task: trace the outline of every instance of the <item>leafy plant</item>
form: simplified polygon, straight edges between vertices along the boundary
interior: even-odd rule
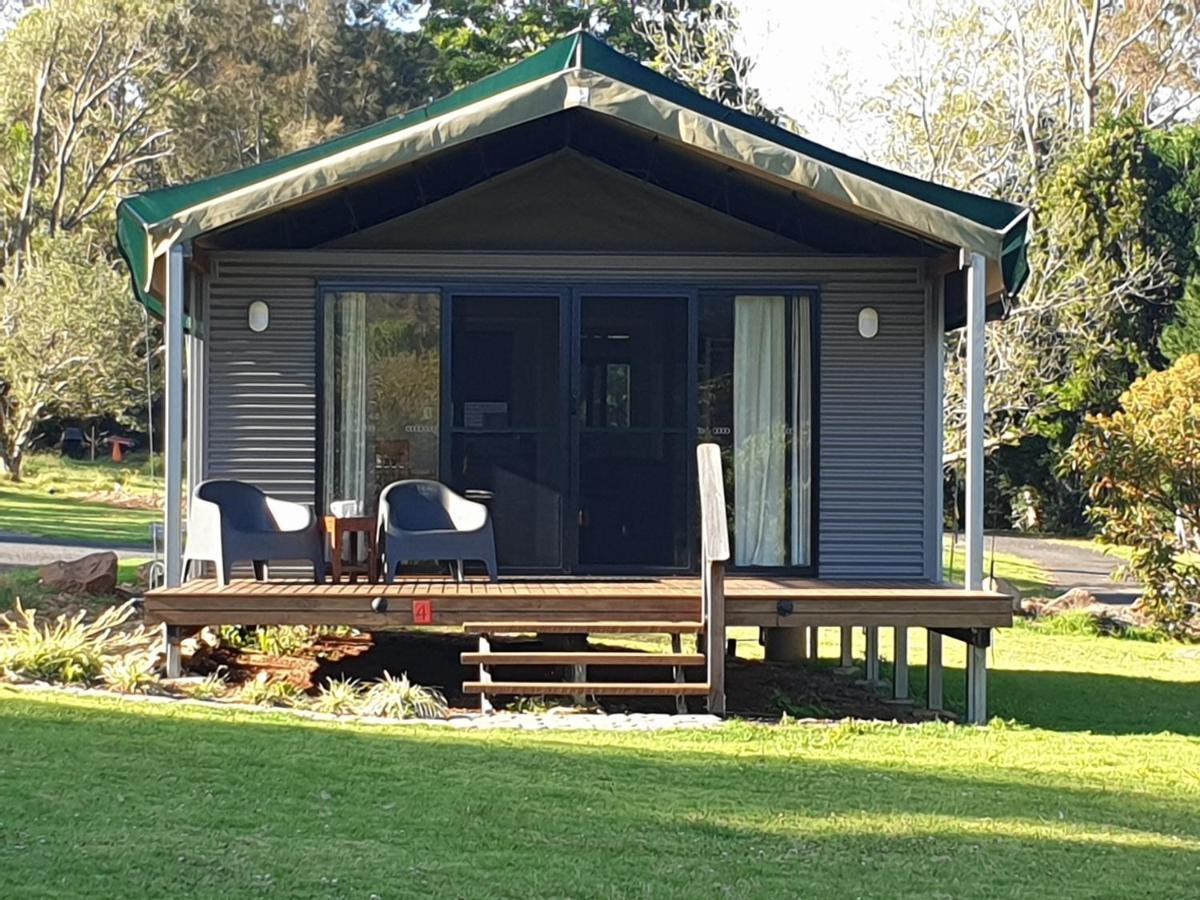
[[[272,679],[267,672],[260,672],[254,679],[243,684],[238,693],[238,700],[244,703],[261,706],[292,707],[303,705],[304,694],[293,683],[280,679]]]
[[[1141,609],[1158,624],[1176,630],[1200,611],[1200,560],[1195,553],[1200,533],[1200,355],[1184,355],[1171,369],[1149,374],[1132,385],[1121,397],[1121,409],[1113,414],[1089,417],[1074,441],[1067,462],[1089,484],[1090,514],[1100,526],[1099,538],[1103,543],[1132,547],[1127,565],[1119,568],[1117,575],[1132,574],[1144,585]]]
[[[317,711],[337,715],[355,714],[364,698],[364,689],[362,683],[354,679],[338,678],[340,679],[330,679],[321,687],[313,705]]]
[[[129,623],[135,612],[132,602],[106,609],[89,622],[86,611],[81,611],[72,616],[60,615],[46,624],[39,622],[36,610],[26,610],[18,601],[13,612],[0,617],[0,673],[12,678],[24,680],[41,680],[72,684],[90,684],[102,678],[107,667],[115,673],[115,666],[130,655],[149,654],[154,636],[143,626],[132,627]]]
[[[160,678],[156,671],[157,653],[152,651],[134,651],[104,662],[100,675],[102,682],[109,688],[124,693],[150,693],[157,689],[160,683]]]
[[[448,714],[448,705],[443,694],[437,690],[412,683],[406,673],[397,678],[385,671],[381,680],[370,685],[366,691],[361,711],[366,715],[395,718],[445,718]]]
[[[216,700],[228,694],[229,686],[220,669],[206,676],[201,680],[187,686],[183,689],[191,698],[199,700]]]

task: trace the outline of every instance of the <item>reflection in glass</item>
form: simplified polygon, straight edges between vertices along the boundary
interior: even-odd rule
[[[438,478],[440,367],[440,294],[434,293],[343,291],[324,295],[324,505],[337,500],[357,500],[364,514],[374,514],[380,490],[392,481],[410,477]]]

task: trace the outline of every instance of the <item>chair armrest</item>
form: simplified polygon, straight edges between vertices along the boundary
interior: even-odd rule
[[[481,503],[468,499],[456,494],[452,494],[449,499],[448,512],[457,530],[462,531],[475,531],[483,528],[489,518],[488,507]]]
[[[315,513],[306,505],[267,496],[266,500],[268,512],[280,531],[294,532],[307,530],[316,524]]]

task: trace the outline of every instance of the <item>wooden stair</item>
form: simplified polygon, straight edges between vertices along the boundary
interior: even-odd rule
[[[701,623],[690,621],[556,621],[500,621],[470,622],[463,625],[463,630],[478,635],[478,651],[461,653],[461,663],[479,667],[479,680],[464,682],[463,692],[480,695],[482,711],[492,710],[491,697],[498,695],[569,695],[581,702],[588,696],[675,696],[677,712],[687,713],[686,696],[708,696],[710,687],[705,681],[687,682],[684,673],[687,667],[705,667],[706,659],[703,654],[682,652],[682,635],[700,633],[703,628]],[[537,634],[650,634],[670,634],[672,648],[670,653],[643,653],[631,651],[499,651],[492,648],[491,637],[497,635]],[[671,667],[672,681],[597,681],[588,679],[588,670],[606,666]],[[498,680],[493,677],[493,668],[508,666],[569,666],[571,677],[570,681],[530,681]]]

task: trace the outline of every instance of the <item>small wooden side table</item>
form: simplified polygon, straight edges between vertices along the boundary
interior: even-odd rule
[[[330,554],[330,574],[332,583],[339,583],[343,577],[356,583],[360,576],[365,576],[371,583],[378,582],[377,519],[371,516],[342,517],[326,515],[322,519]],[[365,535],[366,562],[358,562],[359,547],[359,535]],[[343,550],[346,536],[349,538],[349,554],[351,562],[343,561]]]

